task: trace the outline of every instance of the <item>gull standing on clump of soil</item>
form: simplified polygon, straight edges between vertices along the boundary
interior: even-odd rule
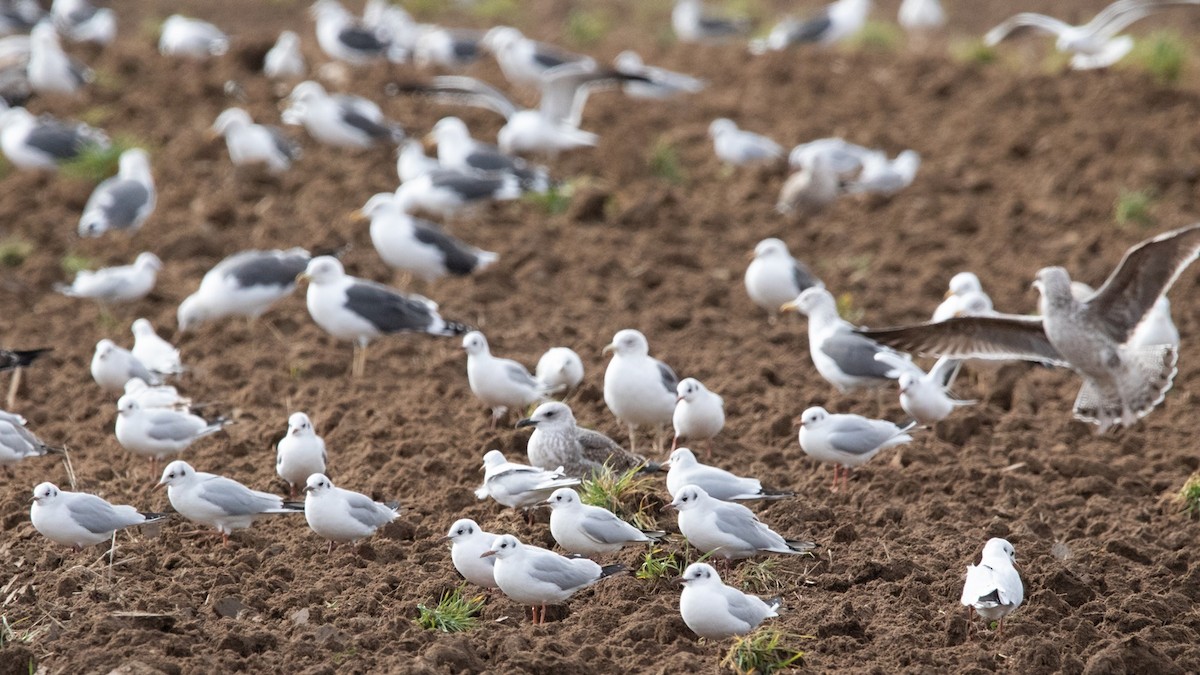
[[[103,304],[115,302],[128,302],[144,298],[155,286],[158,271],[162,268],[162,261],[153,253],[144,252],[139,254],[133,264],[103,268],[95,271],[79,270],[71,284],[57,284],[54,290],[69,297],[94,299]]]
[[[98,184],[85,205],[78,227],[78,234],[83,237],[96,237],[106,232],[116,230],[132,232],[139,230],[154,211],[156,204],[156,190],[147,152],[140,148],[131,148],[121,153],[118,162],[118,174]]]
[[[831,489],[836,493],[838,480],[844,471],[844,484],[848,486],[848,478],[851,468],[865,464],[883,449],[909,442],[913,439],[908,433],[918,425],[915,421],[903,427],[885,420],[872,419],[850,414],[830,414],[822,407],[810,407],[803,412],[800,423],[799,442],[805,454],[819,461],[833,464],[834,477]]]
[[[499,535],[484,531],[473,519],[461,519],[453,523],[443,541],[451,541],[451,559],[457,571],[469,582],[484,588],[497,588],[494,576],[494,566],[496,558],[493,556],[483,557],[483,553],[489,550],[491,544]]]
[[[999,621],[997,633],[1002,635],[1004,618],[1021,605],[1024,598],[1024,586],[1015,565],[1016,558],[1014,546],[1005,539],[991,538],[984,546],[979,565],[968,565],[960,603],[967,608],[967,618],[970,623],[973,610],[989,622]]]
[[[739,129],[734,121],[724,118],[712,120],[708,128],[708,134],[713,141],[715,154],[720,161],[727,165],[738,166],[759,163],[771,163],[781,160],[785,154],[785,149],[773,140],[763,135]]]
[[[289,417],[287,434],[277,443],[276,473],[289,485],[289,498],[294,498],[297,484],[307,484],[308,477],[314,474],[325,474],[328,459],[324,439],[316,433],[309,417],[304,412],[296,412]]]
[[[157,522],[167,518],[165,514],[142,512],[129,505],[114,505],[97,496],[86,493],[62,491],[52,483],[44,482],[34,488],[30,516],[34,528],[45,537],[61,545],[70,546],[78,550],[113,538],[115,531],[129,527]]]
[[[769,238],[761,241],[756,245],[744,277],[746,292],[754,303],[768,312],[769,321],[774,324],[782,305],[797,298],[800,293],[811,287],[824,287],[823,282],[815,277],[807,267],[791,255],[786,244],[778,238]]]
[[[176,312],[180,331],[192,330],[204,322],[230,316],[244,316],[253,322],[274,304],[294,291],[297,284],[297,276],[304,272],[311,258],[308,252],[300,247],[287,250],[247,250],[228,256],[205,274],[197,291],[185,298]]]
[[[630,543],[652,544],[661,541],[667,534],[662,531],[642,530],[622,520],[607,509],[582,503],[577,492],[571,488],[559,488],[546,501],[551,507],[550,531],[557,544],[569,553],[591,557],[613,553]]]
[[[90,367],[93,378],[103,389],[114,392],[124,391],[125,385],[130,379],[138,378],[152,385],[162,384],[161,377],[151,371],[129,351],[115,344],[112,340],[102,339],[97,343]]]
[[[782,607],[782,598],[776,598],[766,601],[723,583],[715,568],[705,563],[692,563],[677,580],[683,587],[680,599],[680,615],[686,625],[700,637],[711,640],[719,640],[738,635],[744,635],[752,631],[765,619],[778,616],[777,611]]]
[[[562,347],[553,347],[545,352],[540,358],[535,369],[535,377],[554,392],[562,392],[564,396],[572,391],[582,383],[584,376],[584,367],[581,359],[577,353],[570,348]]]
[[[158,485],[166,487],[171,506],[181,515],[191,521],[214,528],[221,534],[223,545],[228,545],[229,536],[234,530],[249,528],[256,519],[265,515],[290,513],[295,514],[304,512],[303,506],[296,503],[286,503],[278,496],[263,492],[255,491],[232,479],[204,472],[197,472],[187,462],[176,460],[166,466]]]
[[[764,500],[782,499],[794,496],[793,492],[765,489],[759,480],[739,476],[720,468],[699,463],[691,449],[683,447],[674,449],[667,464],[663,466],[668,469],[665,486],[673,499],[685,486],[692,485],[700,487],[711,497],[723,501]]]
[[[591,585],[606,577],[627,570],[623,564],[603,566],[585,558],[569,558],[539,547],[523,544],[513,535],[500,535],[480,557],[495,557],[494,578],[501,591],[515,602],[533,606],[533,624],[545,623],[546,605],[564,602],[578,591]],[[537,611],[538,605],[541,609],[540,620]]]
[[[153,373],[163,377],[182,374],[186,370],[182,364],[179,350],[158,335],[150,322],[144,318],[139,318],[133,322],[131,329],[134,339],[134,345],[130,353]]]
[[[30,457],[44,456],[49,453],[63,454],[64,450],[59,447],[51,446],[45,443],[26,428],[27,420],[20,415],[0,410],[0,466],[10,466]]]
[[[380,528],[399,517],[399,505],[376,502],[366,495],[337,487],[323,474],[315,473],[307,478],[304,512],[308,524],[315,533],[329,541],[327,553],[331,553],[336,543],[352,542],[372,535]]]
[[[529,418],[519,420],[517,428],[533,426],[534,430],[529,439],[527,447],[528,458],[533,465],[542,467],[555,466],[568,475],[580,478],[589,478],[610,470],[618,474],[640,467],[647,471],[658,471],[658,466],[649,462],[642,456],[626,450],[604,434],[578,426],[570,407],[560,402],[548,402],[540,405]]]
[[[720,396],[709,390],[696,378],[686,378],[678,383],[676,404],[673,416],[674,437],[672,444],[672,451],[676,449],[681,441],[692,443],[699,441],[707,441],[711,453],[712,439],[724,428],[725,418],[723,400]]]
[[[508,462],[500,451],[494,449],[487,452],[483,459],[483,469],[485,473],[483,484],[475,490],[476,497],[481,500],[488,497],[505,506],[524,509],[540,504],[555,490],[562,487],[572,487],[580,484],[580,479],[571,477],[564,474],[561,466],[552,471],[532,466]]]
[[[209,422],[202,418],[187,412],[165,409],[143,409],[134,397],[122,396],[117,405],[118,415],[115,427],[115,434],[118,441],[126,450],[150,458],[152,472],[158,460],[180,453],[197,440],[219,431],[231,421],[222,418]]]
[[[815,547],[814,543],[786,539],[761,522],[753,512],[741,504],[721,501],[710,496],[701,488],[695,485],[688,485],[680,489],[668,507],[679,511],[678,526],[688,543],[704,554],[729,560],[753,557],[761,553],[806,554]]]
[[[472,331],[464,336],[462,347],[467,352],[467,371],[469,387],[478,398],[491,408],[492,416],[491,425],[494,429],[510,408],[526,409],[535,402],[546,400],[549,389],[529,372],[522,364],[510,359],[497,358],[491,354],[485,337],[480,331]]]
[[[618,420],[626,424],[629,430],[631,452],[636,450],[636,429],[640,426],[649,426],[657,429],[656,448],[661,448],[661,428],[672,422],[677,398],[678,377],[668,364],[650,356],[647,339],[640,331],[625,328],[615,334],[612,342],[603,349],[605,353],[614,352],[604,376],[603,397],[606,405]]]
[[[1128,343],[1138,327],[1180,275],[1200,254],[1200,223],[1155,236],[1130,248],[1101,288],[1081,301],[1073,295],[1071,278],[1063,267],[1041,268],[1033,284],[1040,294],[1039,305],[1041,316],[998,315],[954,318],[946,321],[890,329],[861,331],[862,335],[898,348],[926,354],[964,359],[970,358],[1035,361],[1072,368],[1084,379],[1073,408],[1075,418],[1098,425],[1100,434],[1115,425],[1130,427],[1162,402],[1177,372],[1178,349],[1174,344],[1134,346]]]
[[[266,166],[271,173],[280,173],[290,168],[293,161],[300,157],[301,149],[299,145],[276,127],[254,123],[250,115],[243,109],[234,107],[224,110],[216,119],[210,131],[215,136],[224,136],[230,159],[235,166],[262,164]]]

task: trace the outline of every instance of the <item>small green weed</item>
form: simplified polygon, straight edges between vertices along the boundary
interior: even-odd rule
[[[15,236],[11,236],[3,240],[0,240],[0,266],[9,267],[18,267],[23,264],[28,257],[34,250],[34,245],[30,242]]]
[[[460,586],[444,593],[436,606],[417,605],[418,615],[416,622],[425,629],[451,633],[466,631],[475,628],[485,600],[481,594],[469,598],[464,595],[464,587]]]
[[[605,14],[595,10],[572,9],[568,15],[566,29],[567,40],[578,47],[592,46],[601,41],[611,28],[611,22]]]
[[[676,554],[665,551],[657,546],[652,546],[644,555],[641,564],[635,573],[637,579],[655,581],[663,579],[669,579],[679,575],[682,571],[679,560]]]
[[[978,39],[962,40],[951,43],[950,48],[950,54],[953,59],[963,63],[983,65],[994,63],[998,60],[998,54],[995,48]]]
[[[583,481],[579,489],[580,498],[583,503],[605,508],[642,529],[655,529],[656,523],[650,512],[649,497],[654,493],[653,480],[647,474],[639,474],[636,467],[617,475],[612,471],[603,471],[592,477]]]
[[[865,314],[863,309],[855,306],[855,302],[853,294],[849,292],[844,292],[836,297],[837,308],[839,316],[845,320],[851,323],[857,324],[861,322]]]
[[[521,201],[541,207],[547,214],[556,215],[566,212],[570,206],[571,200],[575,190],[575,184],[571,182],[551,185],[547,190],[540,192],[530,192],[523,194]]]
[[[1147,38],[1136,43],[1131,54],[1131,61],[1139,66],[1148,73],[1160,84],[1172,84],[1178,81],[1186,64],[1189,55],[1188,44],[1173,32],[1156,32]]]
[[[117,173],[120,155],[126,150],[140,145],[137,142],[127,138],[117,137],[107,148],[95,145],[86,149],[75,158],[63,164],[61,168],[63,174],[97,183]]]
[[[71,276],[81,271],[96,269],[96,263],[91,259],[73,252],[69,252],[64,255],[60,261],[60,266],[63,271]]]
[[[1200,471],[1193,474],[1187,479],[1177,495],[1177,499],[1185,513],[1194,518],[1200,519]]]
[[[804,652],[784,644],[792,636],[774,627],[759,628],[746,636],[735,637],[731,648],[722,660],[720,665],[728,668],[738,675],[763,675],[793,667],[803,656]]]
[[[652,174],[667,181],[678,185],[687,182],[687,177],[676,149],[672,144],[660,138],[653,146],[647,161]]]
[[[858,33],[851,39],[851,45],[859,49],[884,52],[892,52],[897,50],[904,41],[904,34],[896,24],[882,21],[868,21]]]
[[[1154,201],[1153,191],[1148,190],[1122,190],[1114,203],[1114,219],[1117,225],[1123,228],[1135,225],[1144,228],[1154,224],[1154,219],[1151,212]]]

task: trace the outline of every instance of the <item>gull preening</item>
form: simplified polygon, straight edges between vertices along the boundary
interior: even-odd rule
[[[554,347],[547,351],[540,357],[535,369],[535,377],[553,391],[565,394],[575,389],[584,379],[584,367],[581,359],[577,353],[570,348],[562,347]]]
[[[182,363],[179,350],[158,335],[150,322],[144,318],[139,318],[133,322],[131,329],[134,339],[134,345],[131,351],[132,356],[142,363],[151,373],[164,377],[183,373],[185,369]]]
[[[476,496],[480,500],[490,497],[497,502],[511,508],[528,508],[543,502],[553,491],[562,487],[571,487],[581,484],[579,479],[565,475],[561,466],[554,470],[546,470],[537,467],[508,462],[500,451],[494,449],[487,452],[483,458],[484,480],[482,485],[474,491]]]
[[[1024,586],[1015,565],[1016,556],[1014,547],[1006,539],[992,538],[987,541],[983,549],[979,565],[968,565],[960,603],[966,607],[969,621],[973,610],[988,621],[999,621],[998,633],[1002,634],[1005,617],[1021,605],[1024,598]]]
[[[794,496],[793,492],[765,489],[759,480],[739,476],[720,468],[700,463],[691,450],[684,446],[673,450],[665,467],[669,470],[666,479],[667,490],[673,499],[685,486],[692,485],[702,488],[710,497],[723,501],[764,500],[780,499]]]
[[[69,297],[94,299],[102,303],[121,302],[129,302],[143,298],[153,290],[162,262],[154,253],[143,252],[138,255],[133,264],[103,268],[94,271],[79,270],[70,285],[61,284],[55,285],[55,290]]]
[[[585,558],[569,558],[539,547],[523,544],[513,535],[503,535],[496,538],[482,557],[495,556],[494,578],[501,591],[512,600],[533,607],[533,623],[544,623],[546,605],[564,602],[577,592],[607,577],[625,570],[625,566],[620,564],[603,566]],[[541,615],[539,620],[537,606],[541,606]]]
[[[130,379],[138,378],[152,385],[161,384],[161,377],[153,373],[129,351],[117,345],[111,339],[102,339],[97,343],[90,366],[90,371],[94,379],[103,389],[114,392],[124,391],[125,385]]]
[[[822,407],[811,407],[802,412],[799,435],[799,443],[805,454],[819,461],[832,464],[835,471],[831,491],[838,491],[838,478],[844,474],[843,484],[848,486],[849,469],[865,464],[883,449],[912,441],[910,433],[918,424],[914,422],[902,427],[886,420],[870,419],[859,415],[847,414],[830,414]]]
[[[239,166],[244,165],[263,164],[273,173],[285,172],[301,154],[300,146],[290,138],[279,128],[255,123],[249,114],[244,109],[234,107],[224,110],[216,119],[211,129],[212,134],[224,137],[232,163]]]
[[[890,329],[859,331],[866,337],[908,351],[962,359],[1027,360],[1073,368],[1084,380],[1074,406],[1074,416],[1097,425],[1101,434],[1114,425],[1130,426],[1157,407],[1173,384],[1178,353],[1177,345],[1130,346],[1129,339],[1158,301],[1200,252],[1200,223],[1152,237],[1130,248],[1100,289],[1082,300],[1073,297],[1070,278],[1064,267],[1041,268],[1034,283],[1040,294],[1039,307],[1042,316],[995,315],[953,318],[945,321]]]
[[[133,506],[112,504],[100,497],[86,493],[63,491],[52,483],[44,482],[34,488],[30,516],[34,528],[45,537],[58,544],[79,549],[112,539],[116,530],[155,522],[165,519],[167,515],[139,511]]]
[[[530,417],[519,421],[516,426],[520,428],[530,426],[534,427],[527,446],[528,459],[533,465],[543,467],[557,467],[568,475],[580,478],[591,477],[605,471],[620,473],[643,466],[650,470],[656,470],[658,466],[648,463],[644,457],[626,450],[604,434],[578,426],[572,411],[565,403],[551,401],[540,405]]]
[[[777,611],[782,605],[782,598],[775,598],[767,601],[723,583],[716,570],[706,563],[698,562],[688,566],[678,580],[683,586],[679,607],[681,617],[688,628],[701,637],[711,640],[718,640],[737,635],[744,635],[753,630],[766,619],[778,616]]]

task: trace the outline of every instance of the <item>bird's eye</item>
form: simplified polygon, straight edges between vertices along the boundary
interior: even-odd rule
[[[473,528],[469,527],[465,530],[469,533],[473,533]]]
[[[553,417],[555,414],[555,412],[551,411],[552,412],[547,412],[546,415],[547,418]]]

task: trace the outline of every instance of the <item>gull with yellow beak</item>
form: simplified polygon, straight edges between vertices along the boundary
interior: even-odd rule
[[[370,220],[370,238],[381,259],[390,266],[408,275],[413,274],[428,284],[446,276],[467,276],[485,269],[498,260],[498,254],[471,246],[447,233],[437,224],[406,213],[393,193],[380,193],[371,197],[362,208],[351,215],[355,221]]]

